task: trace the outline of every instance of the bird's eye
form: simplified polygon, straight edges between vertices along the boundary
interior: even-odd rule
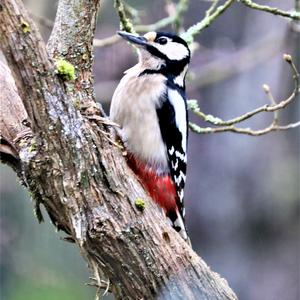
[[[162,38],[157,39],[157,43],[158,43],[162,45],[166,44],[168,42],[167,38],[163,37],[160,37]]]

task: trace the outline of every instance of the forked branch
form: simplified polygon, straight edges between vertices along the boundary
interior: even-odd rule
[[[218,127],[210,128],[212,127],[201,127],[194,123],[190,123],[190,129],[197,133],[208,133],[231,132],[246,134],[254,136],[262,135],[274,131],[285,130],[295,128],[300,126],[300,122],[291,123],[286,125],[278,125],[278,111],[285,108],[292,103],[296,99],[299,92],[300,87],[299,80],[299,74],[293,61],[291,55],[284,54],[283,59],[288,63],[291,68],[293,75],[294,84],[294,88],[290,96],[276,104],[269,87],[267,85],[263,85],[263,88],[269,99],[272,104],[266,104],[262,106],[244,114],[235,118],[228,120],[223,120],[218,117],[215,117],[209,114],[206,114],[200,111],[197,100],[189,100],[189,106],[190,110],[197,116],[204,121]],[[273,120],[271,124],[265,128],[260,130],[254,130],[250,128],[240,128],[233,125],[235,125],[249,119],[258,114],[263,112],[274,112]]]
[[[270,13],[276,15],[284,17],[289,18],[295,21],[299,21],[300,19],[300,12],[295,10],[288,11],[284,11],[280,9],[275,7],[271,7],[266,5],[262,5],[258,4],[251,0],[237,0],[239,1],[248,7],[253,9],[262,11]]]

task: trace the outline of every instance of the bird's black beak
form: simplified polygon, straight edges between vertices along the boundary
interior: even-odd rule
[[[123,38],[129,42],[139,46],[146,46],[148,41],[145,37],[141,36],[140,36],[123,31],[118,31],[117,33]]]

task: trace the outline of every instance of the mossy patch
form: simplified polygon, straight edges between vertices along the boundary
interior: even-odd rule
[[[30,31],[30,27],[29,23],[23,20],[22,19],[21,25],[22,31],[25,33],[29,33]]]
[[[75,109],[79,110],[81,107],[81,103],[80,99],[77,98],[73,100],[73,105]]]
[[[37,151],[37,143],[35,139],[33,138],[29,147],[28,150],[30,153]]]
[[[75,78],[75,69],[73,65],[69,62],[63,59],[60,59],[56,61],[56,73],[60,75],[63,79],[69,81],[73,81]]]
[[[145,207],[145,204],[144,200],[140,199],[142,198],[137,198],[135,201],[135,205],[138,210],[143,211],[144,211]]]

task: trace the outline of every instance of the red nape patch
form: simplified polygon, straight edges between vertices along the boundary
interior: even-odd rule
[[[173,182],[170,177],[166,175],[162,176],[158,176],[155,172],[151,170],[144,164],[136,160],[130,153],[128,156],[128,163],[131,168],[134,172],[140,179],[142,183],[156,203],[166,211],[173,211],[177,210],[176,200],[177,196],[175,186]]]

